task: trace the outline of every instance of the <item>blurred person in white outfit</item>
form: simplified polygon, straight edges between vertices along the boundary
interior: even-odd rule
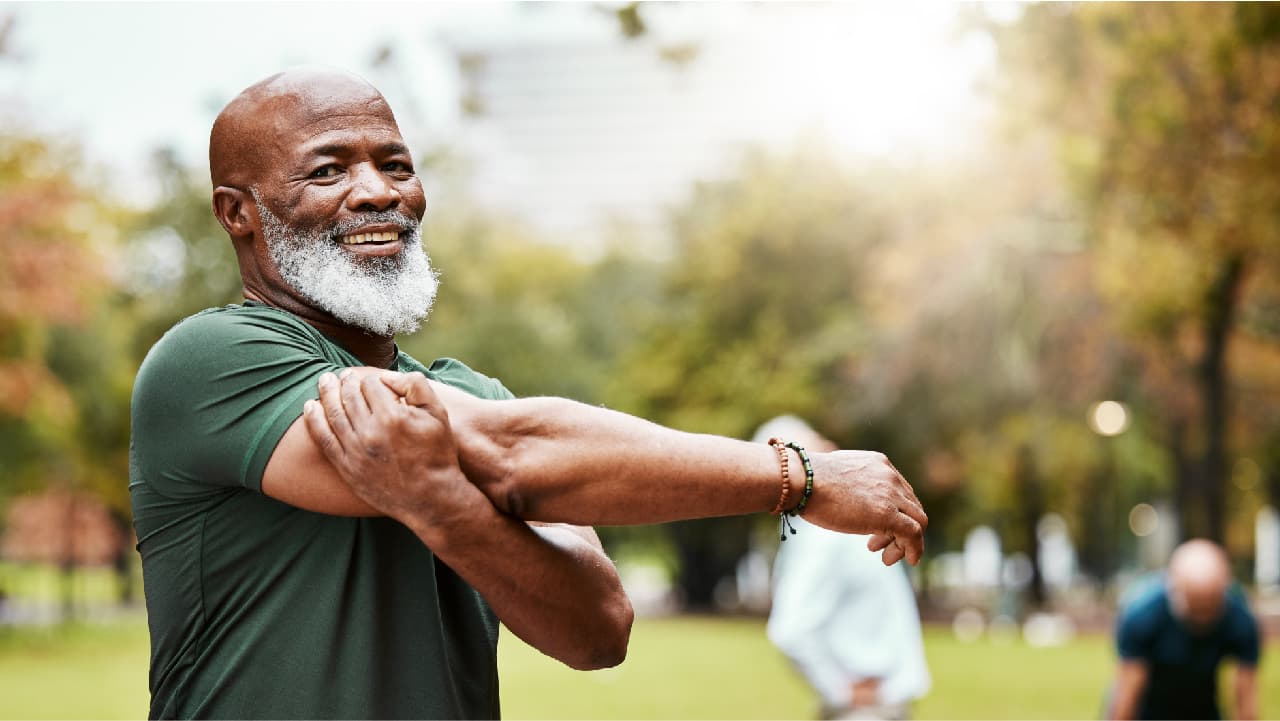
[[[931,682],[925,659],[918,611],[910,582],[901,568],[884,566],[876,554],[867,549],[868,536],[836,534],[795,517],[791,519],[797,532],[781,543],[774,567],[772,609],[767,628],[768,637],[797,667],[821,697],[821,717],[828,719],[906,719],[912,702],[927,693]],[[795,416],[781,416],[761,426],[753,440],[762,443],[775,436],[792,440],[814,451],[836,450],[833,444]]]

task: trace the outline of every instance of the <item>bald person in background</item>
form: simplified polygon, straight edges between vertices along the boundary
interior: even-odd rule
[[[299,68],[274,75],[244,90],[219,114],[209,139],[213,210],[237,254],[245,301],[199,313],[180,322],[151,348],[133,388],[130,487],[151,632],[151,717],[292,718],[492,718],[500,715],[496,654],[499,621],[531,646],[577,669],[618,665],[626,654],[633,611],[591,525],[647,523],[795,508],[800,493],[783,494],[782,459],[768,446],[668,429],[631,416],[559,398],[516,398],[499,382],[447,357],[420,363],[395,344],[426,320],[438,285],[420,234],[427,197],[387,100],[365,80],[329,68]],[[927,518],[910,486],[880,452],[813,452],[814,488],[804,518],[835,531],[867,534],[884,563],[919,562]]]
[[[1235,659],[1235,708],[1237,719],[1258,719],[1257,669],[1261,644],[1258,626],[1241,592],[1233,585],[1228,559],[1222,548],[1207,540],[1195,539],[1182,544],[1172,554],[1163,583],[1152,584],[1125,606],[1118,622],[1117,643],[1120,659],[1110,714],[1113,719],[1221,719],[1217,698],[1217,679],[1220,662],[1227,657]]]

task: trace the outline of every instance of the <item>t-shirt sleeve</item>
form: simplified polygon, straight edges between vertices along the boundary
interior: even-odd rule
[[[1257,623],[1241,593],[1233,589],[1228,606],[1230,635],[1229,639],[1230,653],[1239,663],[1249,666],[1257,666],[1260,660],[1261,642]]]
[[[194,316],[176,326],[154,346],[139,371],[134,387],[132,409],[132,442],[138,480],[149,484],[160,494],[175,498],[199,497],[238,486],[260,492],[263,471],[279,439],[300,414],[305,400],[318,397],[317,379],[320,374],[339,368],[321,355],[315,338],[305,329],[270,312],[253,313],[216,311]]]
[[[489,400],[507,400],[517,398],[501,381],[474,370],[457,359],[447,357],[436,359],[428,369],[409,358],[402,356],[401,371],[425,371],[428,376],[438,381],[448,384],[465,391],[476,397]]]
[[[1117,621],[1116,641],[1118,655],[1124,660],[1145,660],[1151,658],[1153,638],[1153,630],[1150,620],[1150,615],[1144,612],[1147,603],[1137,603],[1124,610]]]

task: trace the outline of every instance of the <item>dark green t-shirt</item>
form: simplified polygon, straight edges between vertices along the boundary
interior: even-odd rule
[[[139,371],[133,391],[130,493],[143,568],[152,650],[150,674],[151,717],[294,718],[485,718],[498,716],[497,619],[484,600],[401,524],[385,518],[358,519],[328,516],[291,507],[261,494],[261,476],[276,444],[310,398],[316,398],[318,375],[363,363],[294,315],[256,304],[210,309],[177,324],[152,348]],[[451,359],[437,360],[428,368],[399,352],[395,369],[418,372],[486,399],[510,398],[504,386]]]

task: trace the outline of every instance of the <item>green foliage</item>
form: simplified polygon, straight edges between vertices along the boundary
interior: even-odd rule
[[[811,148],[788,157],[748,156],[737,178],[720,184],[699,186],[675,217],[676,256],[665,269],[663,293],[655,300],[659,308],[608,386],[607,396],[613,406],[686,430],[747,437],[763,420],[784,413],[818,416],[848,366],[856,361],[865,323],[861,288],[871,249],[883,236],[885,219],[869,193],[864,192],[839,168]]]
[[[401,341],[405,350],[422,359],[453,356],[482,372],[499,378],[519,396],[558,395],[592,403],[602,402],[602,388],[613,373],[615,360],[634,339],[630,330],[651,311],[657,275],[657,266],[617,250],[592,263],[576,258],[567,250],[540,242],[511,223],[486,217],[460,201],[430,218],[424,233],[433,264],[441,273],[441,287],[432,316],[422,331]]]
[[[1249,395],[1239,394],[1240,376],[1225,359],[1239,351],[1240,325],[1237,318],[1266,301],[1276,282],[1280,217],[1274,201],[1280,189],[1280,44],[1275,43],[1278,14],[1262,4],[1155,4],[1029,7],[1022,23],[1002,34],[1012,94],[1065,140],[1067,169],[1073,174],[1092,238],[1096,286],[1107,307],[1107,320],[1128,353],[1144,366],[1141,402],[1159,419],[1154,433],[1174,450],[1177,492],[1184,508],[1205,508],[1206,514],[1183,514],[1184,533],[1222,538],[1229,453],[1249,450],[1248,435],[1241,436],[1242,424],[1260,420],[1241,406],[1280,398],[1280,378],[1251,373]],[[1036,50],[1041,47],[1071,48],[1071,63]],[[1271,355],[1280,347],[1268,337]]]
[[[111,226],[124,214],[101,201],[80,179],[84,176],[75,148],[55,146],[37,137],[11,134],[0,136],[0,243],[6,251],[0,258],[0,440],[0,499],[12,493],[52,484],[77,485],[92,482],[101,460],[92,453],[99,438],[94,411],[79,404],[88,385],[119,382],[110,346],[79,355],[89,368],[77,363],[67,339],[95,330],[101,304],[109,296],[111,250],[116,238]]]

